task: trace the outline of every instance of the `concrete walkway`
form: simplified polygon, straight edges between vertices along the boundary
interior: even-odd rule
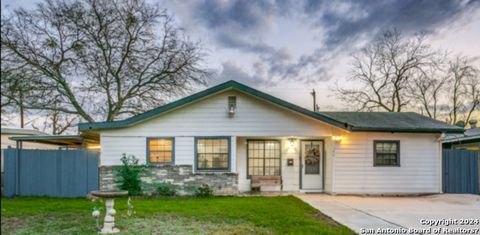
[[[354,231],[361,234],[378,234],[378,228],[398,230],[397,234],[434,234],[434,229],[439,229],[441,234],[449,233],[448,229],[473,229],[474,234],[480,234],[480,231],[475,233],[475,229],[479,229],[480,225],[475,223],[471,225],[461,225],[459,219],[476,219],[480,220],[480,195],[442,194],[429,196],[407,197],[374,197],[352,196],[333,196],[321,194],[301,194],[296,196],[312,206],[316,208],[340,223],[345,225]],[[436,225],[428,225],[433,222],[441,223]],[[450,225],[446,223],[457,223]],[[455,234],[462,234],[462,232],[458,232]],[[454,222],[455,218],[458,222]]]

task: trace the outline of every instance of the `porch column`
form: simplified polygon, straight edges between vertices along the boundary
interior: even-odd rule
[[[237,144],[237,137],[235,136],[231,136],[230,147],[230,172],[237,172],[236,164],[236,160]]]

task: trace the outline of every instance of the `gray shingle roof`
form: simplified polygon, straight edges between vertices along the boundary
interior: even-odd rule
[[[463,128],[455,126],[412,112],[400,112],[402,113],[394,112],[319,112],[322,114],[330,117],[336,120],[347,123],[352,126],[351,131],[381,131],[404,132],[440,132],[459,133],[463,133]]]
[[[470,129],[466,130],[464,134],[452,134],[446,135],[446,136],[443,141],[443,143],[450,143],[462,141],[471,140],[476,140],[480,141],[480,128],[473,128],[475,129]]]

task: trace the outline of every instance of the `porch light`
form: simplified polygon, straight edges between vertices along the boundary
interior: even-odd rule
[[[342,139],[342,137],[340,136],[332,136],[332,138],[336,143],[340,143]]]
[[[293,149],[295,146],[295,139],[291,138],[289,140],[288,138],[289,141],[288,149],[289,147],[289,149]]]
[[[99,145],[91,145],[86,147],[89,149],[101,149],[101,146]]]

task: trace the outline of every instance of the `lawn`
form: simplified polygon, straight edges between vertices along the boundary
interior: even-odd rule
[[[135,213],[131,216],[127,216],[127,204],[126,199],[116,199],[115,207],[117,211],[116,220],[117,226],[122,230],[121,234],[354,234],[351,230],[337,223],[295,197],[291,196],[279,196],[277,197],[225,197],[203,198],[133,199]],[[92,201],[85,199],[26,198],[5,199],[1,198],[1,234],[95,234],[95,220],[91,215],[93,205]]]

